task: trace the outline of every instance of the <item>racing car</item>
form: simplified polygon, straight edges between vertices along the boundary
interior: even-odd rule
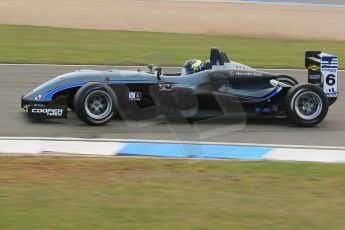
[[[338,96],[337,87],[337,76],[338,60],[336,56],[317,51],[307,51],[305,57],[305,66],[308,70],[308,83],[299,84],[297,80],[291,76],[264,72],[234,61],[230,61],[226,53],[222,52],[217,48],[211,48],[210,60],[205,63],[205,70],[188,75],[183,67],[181,72],[175,73],[164,73],[161,67],[156,67],[149,65],[147,71],[139,69],[135,71],[113,70],[102,71],[90,70],[80,70],[62,75],[50,80],[39,86],[21,98],[21,107],[28,111],[28,116],[33,119],[58,119],[67,118],[68,112],[74,111],[80,119],[90,125],[103,125],[116,116],[126,119],[145,119],[164,116],[176,116],[205,118],[237,114],[244,114],[252,116],[279,116],[283,115],[299,126],[311,127],[316,125],[324,119],[328,111],[329,106],[335,102]]]

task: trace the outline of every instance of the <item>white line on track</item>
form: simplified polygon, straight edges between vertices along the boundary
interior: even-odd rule
[[[271,0],[172,0],[170,1],[187,2],[202,2],[221,3],[225,3],[246,4],[260,4],[277,5],[296,6],[294,5],[301,6],[309,6],[328,7],[345,7],[345,3],[327,2],[321,2],[316,0],[314,1],[300,1],[294,0],[296,1],[284,0],[273,1]]]
[[[80,140],[76,141],[72,141],[40,140],[18,140],[14,139],[10,140],[0,140],[0,153],[10,153],[36,154],[59,153],[63,154],[86,155],[94,155],[109,156],[113,156],[126,144],[115,142],[98,142],[82,141]]]
[[[212,142],[190,141],[166,140],[157,140],[135,139],[95,139],[73,138],[63,137],[59,138],[47,137],[0,137],[0,140],[30,140],[35,141],[39,140],[44,141],[70,141],[93,142],[120,142],[131,143],[135,142],[144,143],[155,143],[178,144],[191,144],[202,145],[200,144],[207,145],[223,145],[240,146],[263,147],[283,148],[300,149],[307,149],[330,150],[345,150],[345,147],[339,146],[321,146],[299,145],[295,145],[273,144],[247,143],[220,142]]]
[[[329,146],[314,146],[292,145],[259,144],[253,143],[232,143],[210,142],[174,141],[161,140],[157,141],[137,139],[93,139],[71,138],[19,137],[0,137],[0,155],[27,156],[45,155],[78,156],[90,156],[94,157],[119,156],[123,154],[133,157],[143,157],[141,156],[171,158],[188,159],[188,156],[194,156],[192,158],[215,160],[220,158],[224,159],[251,160],[263,160],[303,162],[336,163],[345,163],[345,147]],[[182,158],[178,149],[172,150],[178,152],[172,152],[169,149],[169,154],[159,153],[151,149],[154,152],[142,152],[142,148],[135,147],[130,150],[125,148],[133,143],[137,144],[141,142],[151,145],[159,144],[173,144],[192,147],[186,148],[182,151]],[[241,148],[255,147],[245,154],[241,156],[241,151],[233,150],[234,146]],[[199,152],[207,155],[194,155],[192,150],[194,147],[190,146],[191,144],[198,145],[202,145],[201,149],[197,148]],[[212,149],[217,145],[221,145],[222,152],[208,152],[209,145],[213,145]],[[260,147],[266,147],[265,152],[261,152]],[[224,145],[228,145],[229,149],[225,149]],[[255,154],[248,156],[248,153]]]

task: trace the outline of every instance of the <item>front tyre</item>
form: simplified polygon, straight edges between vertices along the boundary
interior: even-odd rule
[[[103,84],[95,83],[90,83],[80,88],[77,92],[74,98],[74,108],[76,113],[81,120],[90,125],[102,125],[106,123],[111,120],[115,113],[116,109],[116,96],[113,90],[108,86]]]
[[[288,118],[299,126],[308,127],[315,126],[323,120],[327,114],[329,105],[328,100],[322,89],[314,85],[310,84],[300,84],[291,88],[287,93],[285,99],[285,108]]]

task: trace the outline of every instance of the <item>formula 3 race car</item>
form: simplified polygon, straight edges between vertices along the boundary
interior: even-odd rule
[[[212,47],[210,59],[205,65],[206,70],[186,75],[186,70],[182,68],[182,73],[164,74],[161,67],[148,66],[148,71],[134,71],[112,70],[105,71],[85,70],[79,70],[59,76],[41,85],[21,98],[21,107],[27,110],[30,118],[41,120],[67,118],[68,108],[76,113],[81,120],[90,125],[103,125],[117,115],[125,119],[146,119],[163,116],[176,116],[205,118],[237,114],[244,114],[252,116],[270,115],[277,116],[286,115],[292,121],[300,126],[314,126],[324,119],[328,111],[329,106],[337,100],[337,79],[338,57],[318,51],[307,51],[305,58],[305,66],[308,70],[308,84],[299,84],[297,80],[290,76],[269,73],[254,69],[245,65],[229,60],[226,54]]]

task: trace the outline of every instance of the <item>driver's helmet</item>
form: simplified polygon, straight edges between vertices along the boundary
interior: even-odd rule
[[[188,75],[189,74],[191,74],[205,70],[205,65],[201,60],[197,60],[193,59],[188,61],[184,64],[183,68],[185,69],[185,73]]]

